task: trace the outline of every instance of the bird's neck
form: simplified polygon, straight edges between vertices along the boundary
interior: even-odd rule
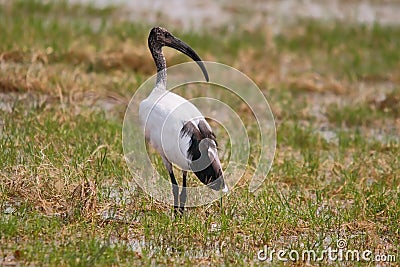
[[[162,89],[166,90],[167,74],[166,71],[166,61],[164,55],[163,55],[161,47],[158,48],[151,51],[151,52],[157,68],[156,88]]]

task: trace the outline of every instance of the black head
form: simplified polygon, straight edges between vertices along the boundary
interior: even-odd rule
[[[164,46],[168,46],[177,50],[188,56],[196,62],[202,70],[206,81],[209,81],[209,77],[206,69],[201,59],[191,47],[179,39],[174,36],[169,32],[165,29],[161,27],[155,27],[151,29],[148,39],[148,45],[154,57],[156,55],[153,53],[161,52],[161,48]]]

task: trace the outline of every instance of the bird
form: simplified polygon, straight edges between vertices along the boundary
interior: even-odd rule
[[[208,73],[201,59],[191,47],[162,27],[155,27],[150,30],[148,38],[148,47],[154,60],[157,69],[157,73],[155,86],[147,98],[142,101],[139,106],[139,117],[141,125],[144,129],[145,139],[159,154],[171,180],[174,203],[174,212],[182,214],[184,210],[187,198],[187,171],[192,171],[202,183],[215,191],[220,191],[227,193],[229,189],[225,182],[222,167],[218,155],[218,144],[214,133],[205,118],[195,105],[179,95],[167,90],[167,80],[166,61],[162,51],[163,46],[172,48],[183,53],[195,61],[200,68],[207,82],[209,81]],[[173,166],[177,166],[182,172],[183,177],[181,193],[179,195],[179,187],[173,171]]]

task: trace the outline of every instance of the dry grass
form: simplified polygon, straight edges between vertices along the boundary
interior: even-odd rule
[[[138,86],[156,71],[146,45],[147,30],[123,21],[111,19],[111,23],[96,30],[81,25],[92,25],[92,19],[114,18],[115,10],[88,9],[88,18],[74,15],[74,7],[54,4],[45,5],[31,0],[41,16],[52,13],[49,19],[54,28],[43,30],[42,25],[26,10],[10,4],[0,14],[10,27],[1,31],[4,43],[0,44],[0,205],[0,264],[19,265],[128,265],[138,264],[191,265],[238,265],[259,264],[256,253],[265,245],[277,248],[300,249],[304,246],[321,250],[334,244],[338,238],[346,239],[350,249],[370,249],[398,255],[400,168],[399,156],[400,106],[398,63],[395,59],[398,52],[398,27],[389,28],[334,24],[327,25],[304,21],[276,36],[267,29],[252,30],[244,29],[219,39],[207,34],[192,33],[183,35],[182,39],[194,46],[203,59],[219,61],[237,68],[253,79],[267,96],[276,118],[278,145],[273,167],[261,189],[254,195],[247,191],[246,177],[223,202],[191,209],[181,219],[174,219],[168,207],[156,202],[136,187],[122,157],[121,126],[126,104]],[[166,48],[167,61],[171,65],[187,60]],[[239,109],[244,118],[250,117],[248,106],[242,105]],[[64,9],[67,17],[57,20],[57,13]],[[33,21],[28,25],[19,19],[25,15]],[[26,27],[26,36],[18,35],[18,28]],[[79,23],[69,25],[64,22],[72,17]],[[45,41],[48,34],[54,43]],[[310,263],[296,262],[302,266]]]

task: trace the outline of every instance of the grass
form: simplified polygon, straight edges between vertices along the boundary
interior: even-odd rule
[[[303,25],[287,34],[279,36],[277,40],[278,46],[283,48],[282,50],[298,51],[313,59],[319,66],[323,65],[328,68],[328,74],[333,68],[337,71],[336,75],[345,76],[356,79],[362,77],[372,77],[389,78],[392,71],[399,66],[398,39],[399,27],[388,27],[377,24],[370,26],[350,25],[344,28],[342,24],[326,25],[319,23],[306,23],[305,28]],[[387,76],[381,76],[386,72]]]
[[[272,170],[261,188],[255,194],[249,193],[243,180],[223,201],[191,209],[182,218],[174,219],[170,208],[153,200],[136,186],[123,159],[121,135],[123,117],[127,103],[137,87],[154,72],[154,66],[146,47],[146,38],[149,26],[130,23],[124,19],[124,12],[117,7],[101,9],[91,6],[29,0],[12,2],[0,5],[0,119],[0,263],[13,265],[130,266],[135,264],[156,265],[229,265],[260,264],[256,253],[266,245],[272,248],[324,250],[328,245],[334,248],[338,239],[346,239],[349,248],[396,255],[399,261],[400,180],[399,111],[399,27],[347,25],[338,22],[324,23],[305,21],[272,37],[265,31],[238,30],[235,34],[220,30],[224,37],[220,38],[206,32],[175,33],[194,47],[205,60],[216,60],[236,67],[255,80],[269,100],[276,119],[277,129],[277,150]],[[188,59],[166,50],[167,61],[172,65]],[[257,133],[252,125],[250,138],[257,139]],[[370,266],[376,263],[363,261],[358,264]],[[163,169],[159,160],[155,160],[158,168]],[[222,134],[219,143],[227,143]]]

